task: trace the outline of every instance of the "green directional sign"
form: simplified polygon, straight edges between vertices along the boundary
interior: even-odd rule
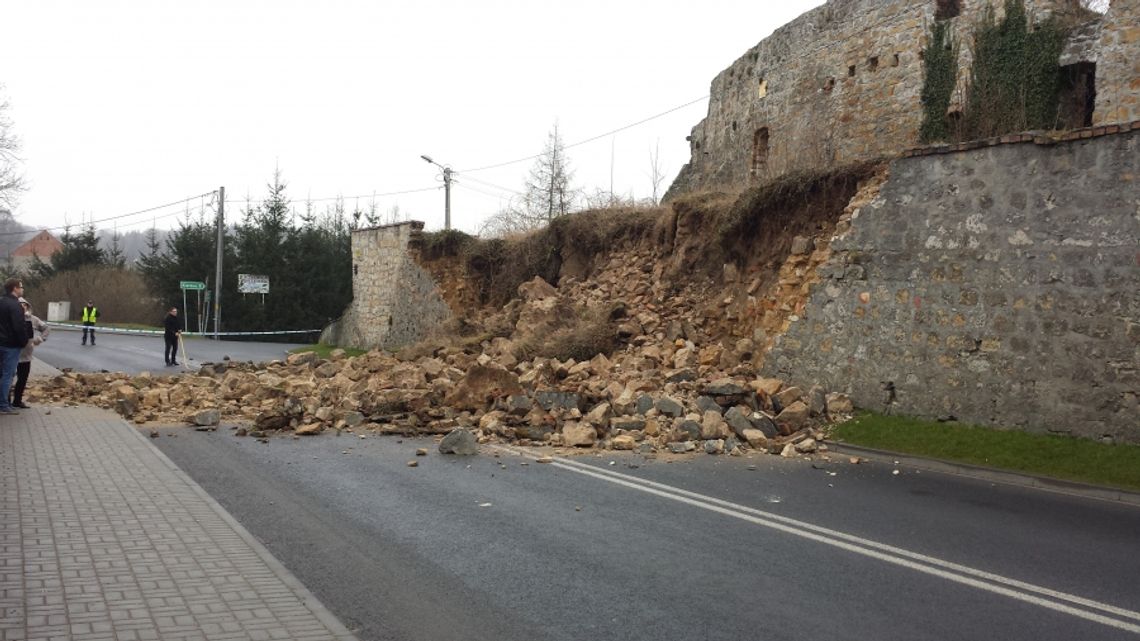
[[[206,286],[204,282],[196,281],[180,281],[180,288],[183,290],[205,290]]]

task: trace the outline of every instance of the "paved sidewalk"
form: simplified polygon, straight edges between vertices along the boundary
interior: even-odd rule
[[[43,407],[22,411],[18,416],[0,416],[0,641],[73,639],[86,641],[287,639],[294,640],[351,640],[355,638],[305,588],[211,498],[132,427],[115,415],[92,407]]]

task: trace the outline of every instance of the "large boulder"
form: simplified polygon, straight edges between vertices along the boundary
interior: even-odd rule
[[[458,383],[445,401],[447,405],[459,410],[482,411],[490,407],[496,399],[524,392],[516,375],[502,368],[476,365],[470,368],[465,376]]]
[[[566,423],[562,427],[562,438],[564,446],[573,447],[589,447],[594,445],[597,440],[597,432],[593,425],[588,423],[571,421]]]
[[[808,406],[801,401],[797,401],[784,408],[776,418],[775,421],[781,433],[785,435],[789,435],[802,428],[808,424],[810,413]]]
[[[452,454],[462,456],[468,456],[477,454],[478,450],[476,437],[470,431],[461,428],[457,428],[448,433],[441,441],[438,447],[440,453],[445,454]]]

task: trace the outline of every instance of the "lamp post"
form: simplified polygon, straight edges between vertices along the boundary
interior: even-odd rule
[[[442,170],[445,189],[445,229],[450,229],[450,190],[453,172],[451,168],[440,164],[436,162],[430,157],[426,155],[420,155],[423,160],[438,167]]]

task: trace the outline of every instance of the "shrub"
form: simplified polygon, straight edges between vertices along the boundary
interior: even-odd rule
[[[176,304],[181,308],[181,301],[159,301],[151,295],[140,273],[129,269],[95,265],[87,265],[74,270],[60,272],[26,291],[25,296],[33,305],[36,315],[46,319],[48,302],[71,301],[71,320],[77,320],[82,308],[88,299],[92,299],[100,311],[100,323],[133,323],[156,326],[161,324],[166,306]]]

